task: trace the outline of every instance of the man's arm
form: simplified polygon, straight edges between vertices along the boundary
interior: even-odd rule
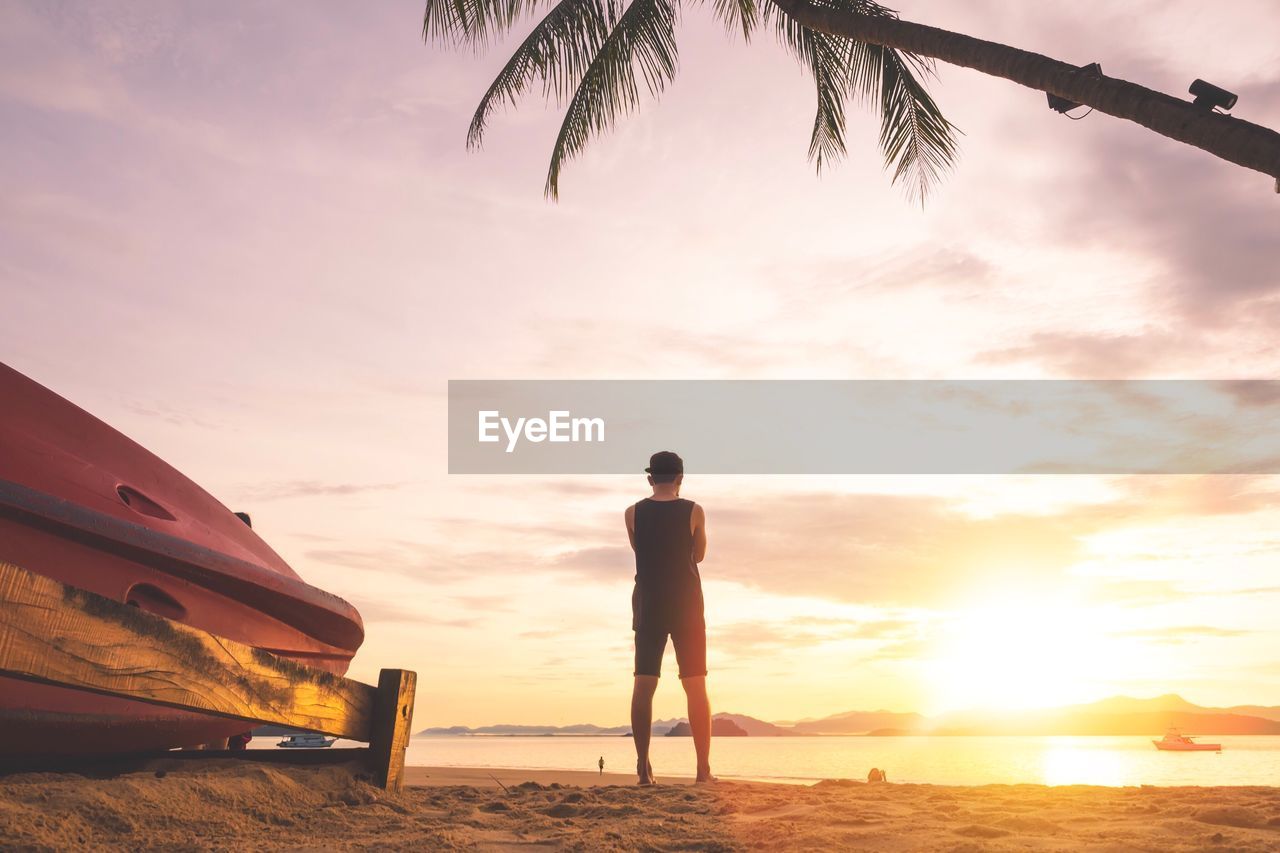
[[[625,523],[631,547],[635,551],[635,537],[634,528],[635,506],[631,505],[626,510],[624,514]]]
[[[706,520],[703,508],[695,503],[691,516],[691,523],[693,538],[693,560],[695,564],[700,563],[704,560],[707,548]]]

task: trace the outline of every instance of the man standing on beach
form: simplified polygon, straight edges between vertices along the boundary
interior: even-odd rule
[[[706,641],[703,601],[698,564],[704,559],[707,546],[704,510],[694,502],[678,497],[684,474],[683,460],[674,452],[663,451],[653,455],[646,470],[653,495],[627,508],[625,515],[627,531],[636,559],[636,583],[632,598],[635,639],[635,663],[631,718],[640,785],[654,784],[649,755],[652,720],[652,705],[668,636],[674,646],[681,682],[687,697],[688,715],[696,753],[698,782],[713,782],[709,764],[711,713],[706,687]]]

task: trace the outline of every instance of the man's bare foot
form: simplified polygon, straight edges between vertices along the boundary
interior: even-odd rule
[[[707,768],[700,768],[698,771],[695,782],[697,784],[712,784],[720,781],[718,778],[711,774],[709,767]]]
[[[652,767],[650,762],[646,762],[645,767],[641,769],[638,761],[637,770],[639,779],[638,786],[652,786],[656,784],[653,775]]]

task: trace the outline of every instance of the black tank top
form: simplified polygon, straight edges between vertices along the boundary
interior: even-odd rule
[[[668,631],[680,626],[701,623],[703,619],[703,600],[698,569],[692,558],[693,542],[691,519],[694,503],[684,499],[665,501],[645,499],[635,505],[634,528],[636,567],[636,586],[633,595],[633,629],[648,628]]]

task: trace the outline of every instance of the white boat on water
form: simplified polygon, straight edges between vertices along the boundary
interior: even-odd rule
[[[330,747],[336,742],[337,738],[316,734],[299,734],[287,736],[276,745],[280,748],[305,748],[309,749]]]
[[[1221,743],[1196,743],[1192,737],[1182,735],[1178,729],[1170,728],[1162,739],[1152,741],[1158,750],[1169,751],[1206,751],[1221,752]]]

